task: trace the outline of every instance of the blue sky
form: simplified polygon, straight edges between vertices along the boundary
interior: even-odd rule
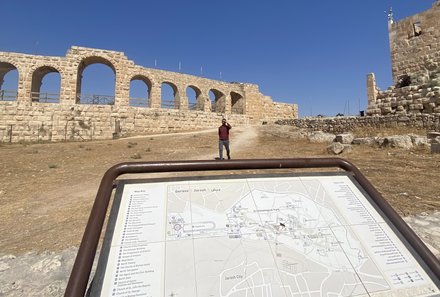
[[[395,21],[430,8],[435,0],[414,0],[326,1],[316,2],[301,0],[250,1],[246,0],[164,1],[111,1],[21,0],[5,1],[1,3],[2,11],[2,32],[0,42],[0,51],[59,56],[64,56],[72,45],[121,51],[138,65],[154,68],[157,62],[157,68],[172,71],[179,71],[179,61],[181,66],[180,72],[227,81],[246,82],[258,84],[261,92],[276,101],[299,104],[300,116],[323,114],[331,116],[337,113],[354,114],[366,107],[366,74],[375,72],[378,85],[384,89],[392,84],[386,10],[393,6]],[[102,79],[86,86],[89,93],[108,93],[106,80]],[[94,68],[86,68],[92,73]]]

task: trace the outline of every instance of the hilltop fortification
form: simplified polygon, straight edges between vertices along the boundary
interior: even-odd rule
[[[369,74],[367,78],[368,107],[367,115],[381,115],[396,114],[400,115],[413,114],[427,114],[440,113],[440,1],[437,0],[430,9],[398,21],[394,21],[392,11],[389,12],[388,18],[389,38],[391,55],[393,86],[384,91],[379,90],[376,84],[374,73]]]

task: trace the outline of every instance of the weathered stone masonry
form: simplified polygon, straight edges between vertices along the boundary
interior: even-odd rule
[[[405,116],[399,115],[376,116],[354,117],[341,117],[319,118],[307,118],[299,119],[279,120],[275,122],[276,124],[293,126],[310,131],[322,131],[332,133],[343,133],[353,131],[360,127],[367,128],[374,128],[378,129],[383,128],[406,127],[413,127],[423,129],[427,131],[440,131],[440,114],[413,114]]]
[[[367,86],[368,104],[367,115],[382,115],[397,114],[401,115],[412,114],[425,114],[440,113],[440,0],[437,0],[429,10],[409,17],[396,23],[392,18],[392,12],[389,16],[389,38],[391,54],[393,86],[384,91],[379,90],[376,84],[374,74],[369,74],[367,78]]]
[[[6,73],[17,68],[18,74],[18,82],[16,100],[8,101],[0,101],[0,141],[7,142],[46,140],[50,141],[104,139],[120,136],[179,131],[215,127],[219,125],[221,117],[225,116],[236,126],[298,117],[297,105],[272,102],[271,98],[260,93],[258,85],[243,83],[230,83],[208,79],[190,75],[148,68],[136,65],[120,52],[79,47],[72,47],[65,57],[40,56],[7,52],[0,52],[0,88]],[[83,70],[89,65],[99,63],[109,66],[115,72],[115,88],[114,101],[109,104],[82,104],[81,99],[81,79]],[[42,80],[45,75],[54,72],[59,73],[61,78],[59,99],[54,103],[43,102],[38,96]],[[134,107],[129,105],[130,82],[134,80],[142,80],[148,87],[148,105],[141,107]],[[174,105],[172,109],[162,108],[161,87],[163,83],[170,85],[174,93]],[[189,106],[186,92],[187,88],[193,89],[196,95],[196,106]],[[216,97],[211,103],[209,95],[210,90]]]

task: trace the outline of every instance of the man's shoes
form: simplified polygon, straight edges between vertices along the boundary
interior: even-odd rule
[[[229,155],[228,158],[229,161],[231,159]]]

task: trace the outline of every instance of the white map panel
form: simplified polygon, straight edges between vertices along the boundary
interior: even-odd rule
[[[440,291],[431,279],[384,220],[347,176],[310,176],[306,177],[290,177],[207,180],[134,184],[125,184],[113,235],[102,288],[101,296],[244,297],[279,297],[394,296],[440,296]]]

